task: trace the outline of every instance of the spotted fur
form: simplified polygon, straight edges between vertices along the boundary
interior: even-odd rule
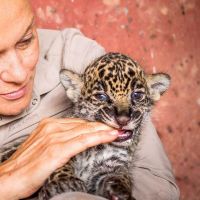
[[[72,191],[81,191],[99,195],[112,200],[131,200],[135,199],[132,192],[134,187],[134,181],[130,171],[133,170],[134,152],[139,141],[142,127],[145,123],[145,120],[151,109],[155,101],[159,100],[161,94],[165,92],[169,85],[170,81],[169,75],[162,73],[147,75],[136,62],[129,57],[119,53],[108,53],[97,59],[86,68],[84,74],[80,75],[67,70],[62,70],[60,75],[61,81],[66,90],[66,93],[69,98],[74,103],[72,117],[78,117],[86,119],[90,121],[99,121],[104,123],[119,130],[121,134],[114,142],[108,144],[104,144],[91,148],[76,156],[61,168],[57,170],[51,175],[37,194],[39,199],[49,199],[57,194]]]

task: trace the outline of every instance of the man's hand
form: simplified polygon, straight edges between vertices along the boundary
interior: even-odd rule
[[[69,161],[70,158],[92,146],[113,141],[117,137],[118,133],[117,131],[103,124],[95,122],[89,122],[79,119],[59,119],[49,118],[40,122],[38,126],[27,139],[9,159],[0,165],[0,192],[1,196],[0,199],[19,199],[27,197],[34,193],[41,186],[51,173]]]

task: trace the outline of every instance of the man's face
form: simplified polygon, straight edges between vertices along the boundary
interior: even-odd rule
[[[16,115],[20,113],[27,107],[30,102],[32,94],[35,69],[39,54],[38,39],[34,22],[34,18],[28,0],[0,0],[0,11],[1,15],[0,20],[0,115]]]

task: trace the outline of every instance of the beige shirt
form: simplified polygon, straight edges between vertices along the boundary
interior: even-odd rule
[[[44,30],[38,30],[40,46],[40,57],[36,68],[36,72],[33,95],[29,107],[20,115],[13,117],[0,116],[0,147],[8,144],[12,141],[23,136],[31,133],[41,119],[49,117],[63,117],[69,110],[71,105],[66,96],[65,91],[60,82],[59,77],[59,72],[61,68],[67,68],[79,73],[82,73],[88,64],[97,57],[105,53],[104,49],[94,41],[85,37],[77,29],[66,29],[62,31]],[[133,170],[134,182],[134,194],[137,200],[165,200],[175,200],[179,199],[179,191],[174,178],[169,161],[163,149],[163,147],[150,119],[149,119],[143,131],[141,141],[139,144]]]

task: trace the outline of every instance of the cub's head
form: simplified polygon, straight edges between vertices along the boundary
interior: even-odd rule
[[[88,66],[83,74],[79,75],[67,70],[62,70],[60,75],[61,81],[66,90],[67,95],[74,104],[74,108],[75,116],[87,119],[93,121],[100,121],[121,130],[136,130],[140,127],[141,123],[145,116],[150,110],[155,101],[159,100],[161,95],[166,91],[169,85],[170,81],[169,75],[162,73],[147,75],[144,72],[137,63],[127,56],[119,53],[108,53],[95,60],[93,63]],[[123,136],[125,140],[130,134],[127,133]]]

